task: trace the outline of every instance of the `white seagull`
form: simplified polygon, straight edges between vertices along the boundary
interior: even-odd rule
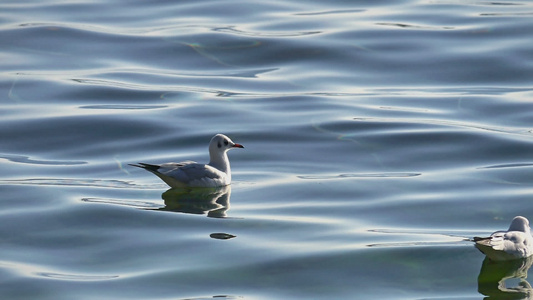
[[[499,231],[495,232],[489,237],[479,238],[481,237],[474,237],[475,246],[490,259],[495,261],[499,261],[519,259],[528,257],[533,254],[533,237],[531,236],[529,222],[525,217],[517,216],[513,220],[508,230],[509,231]]]
[[[215,187],[226,186],[231,183],[231,172],[229,160],[227,155],[227,151],[236,148],[244,148],[242,145],[235,143],[229,138],[222,134],[217,134],[210,140],[209,148],[210,160],[208,164],[202,164],[191,161],[186,161],[178,163],[165,163],[161,165],[155,165],[143,163],[133,164],[129,165],[139,167],[151,172],[160,178],[172,188],[195,187]]]

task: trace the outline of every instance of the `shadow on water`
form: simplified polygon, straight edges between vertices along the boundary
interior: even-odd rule
[[[195,188],[187,189],[179,188],[169,189],[161,195],[165,205],[164,207],[150,210],[156,210],[194,214],[207,214],[208,217],[217,218],[225,218],[230,207],[231,186],[224,186],[226,187],[210,188]]]
[[[181,213],[199,215],[206,215],[211,218],[226,218],[230,206],[231,186],[211,188],[173,188],[164,192],[161,196],[164,201],[164,205],[162,206],[151,201],[145,201],[120,199],[86,198],[80,199],[84,202],[91,203],[101,203],[133,207],[144,210],[153,211],[160,211]],[[228,233],[216,232],[210,234],[210,238],[221,240],[227,240],[237,237]]]
[[[216,218],[226,218],[230,205],[231,186],[223,186],[225,187],[209,188],[193,188],[189,189],[177,188],[173,188],[168,190],[161,195],[166,206],[159,208],[149,210],[154,210],[176,212],[190,214],[196,214],[200,215],[207,214],[207,217]],[[234,235],[220,232],[210,234],[211,239],[226,240],[237,237]]]
[[[495,262],[486,257],[483,262],[478,279],[478,292],[488,297],[484,299],[533,299],[533,290],[529,282],[526,280],[528,271],[533,262],[533,257],[529,257],[525,259],[508,261]],[[518,279],[518,283],[513,287],[507,287],[515,282],[513,281]]]
[[[164,206],[150,201],[143,201],[127,199],[92,198],[88,197],[82,199],[83,202],[96,203],[102,203],[134,207],[146,210],[176,212],[181,213],[202,215],[206,213],[208,217],[215,218],[226,218],[230,205],[231,186],[214,188],[172,188],[163,193],[161,197],[164,201]]]

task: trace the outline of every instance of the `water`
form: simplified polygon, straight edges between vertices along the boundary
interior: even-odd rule
[[[1,74],[0,163],[3,171],[0,180],[0,295],[6,299],[301,299],[481,299],[486,296],[525,298],[532,291],[522,284],[532,262],[494,266],[465,239],[507,228],[514,215],[533,217],[531,202],[533,176],[531,102],[533,6],[529,1],[277,1],[230,1],[171,1],[4,1],[0,6]],[[215,133],[224,133],[247,148],[230,151],[234,183],[223,190],[171,191],[152,174],[126,165],[138,162],[157,163],[186,160],[207,161],[207,144]],[[496,283],[507,276],[506,289]]]

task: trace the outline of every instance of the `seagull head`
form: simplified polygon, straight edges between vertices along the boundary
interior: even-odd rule
[[[514,231],[529,232],[530,230],[529,222],[527,218],[520,216],[516,216],[513,220],[509,228],[509,231]]]
[[[217,134],[212,138],[210,143],[209,148],[210,153],[225,153],[225,152],[234,148],[243,148],[245,147],[241,145],[233,142],[231,139],[226,136],[222,134]]]

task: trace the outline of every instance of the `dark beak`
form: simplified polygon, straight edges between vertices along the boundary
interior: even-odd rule
[[[235,148],[244,148],[244,146],[240,144],[235,143],[232,147]]]

